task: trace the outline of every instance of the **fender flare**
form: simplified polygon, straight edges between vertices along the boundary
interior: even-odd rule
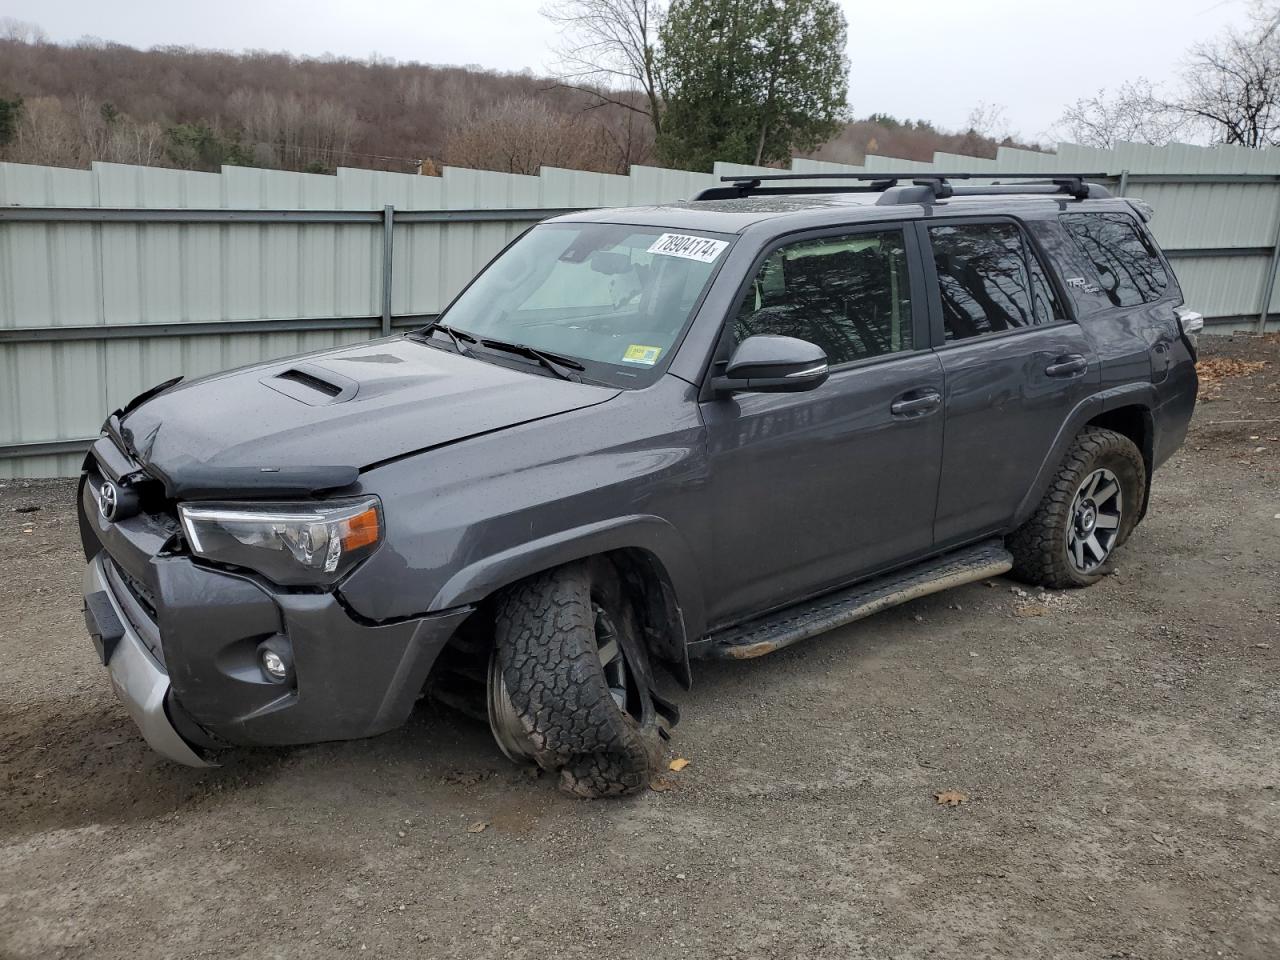
[[[705,631],[705,607],[697,565],[686,541],[668,521],[655,515],[639,514],[618,517],[574,527],[512,547],[474,561],[452,575],[437,592],[428,609],[432,612],[480,602],[501,588],[529,576],[582,558],[625,549],[638,549],[651,555],[665,580],[664,593],[670,590],[676,630],[683,636],[677,637],[686,677],[688,672],[687,645]]]
[[[1030,488],[1015,512],[1012,525],[1014,529],[1022,525],[1032,514],[1042,498],[1076,436],[1093,419],[1102,413],[1122,407],[1135,406],[1142,408],[1149,419],[1157,397],[1155,385],[1148,383],[1130,383],[1095,393],[1081,400],[1064,421]],[[1151,479],[1148,471],[1148,488]],[[1150,451],[1144,451],[1145,457]]]

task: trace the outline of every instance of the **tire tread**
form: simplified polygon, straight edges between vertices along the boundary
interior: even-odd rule
[[[1107,460],[1118,461],[1129,468],[1136,479],[1124,493],[1126,503],[1115,547],[1122,545],[1135,526],[1142,507],[1141,498],[1145,489],[1146,468],[1140,452],[1130,439],[1113,430],[1097,427],[1086,427],[1075,439],[1060,467],[1030,518],[1007,538],[1007,546],[1014,558],[1013,577],[1028,583],[1054,589],[1086,586],[1100,579],[1103,573],[1082,574],[1074,569],[1066,558],[1066,529],[1075,493],[1086,475]]]
[[[659,752],[657,728],[645,729],[617,706],[607,686],[595,646],[594,617],[590,594],[592,571],[586,563],[576,563],[534,576],[509,588],[499,597],[495,612],[495,641],[507,691],[533,746],[535,761],[544,769],[559,774],[561,788],[572,795],[590,798],[632,794],[647,786]],[[619,622],[618,629],[634,629],[634,614],[624,598],[626,622]]]

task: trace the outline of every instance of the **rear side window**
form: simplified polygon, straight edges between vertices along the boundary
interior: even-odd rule
[[[938,279],[946,341],[960,340],[1065,319],[1061,303],[1044,267],[1029,248],[1021,230],[1013,223],[979,223],[930,227],[929,232]]]
[[[811,239],[781,247],[766,258],[739,306],[733,329],[735,343],[758,334],[793,336],[816,344],[826,352],[829,364],[835,365],[914,348],[910,290],[903,234],[899,229]]]
[[[1063,214],[1061,221],[1096,269],[1102,289],[1115,306],[1132,306],[1160,299],[1168,284],[1168,276],[1163,264],[1145,236],[1131,217],[1121,213]]]

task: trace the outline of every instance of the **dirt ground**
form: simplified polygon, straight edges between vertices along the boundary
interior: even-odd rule
[[[79,611],[80,568],[69,482],[9,482],[0,489],[0,881],[0,957],[479,957],[1115,958],[1280,958],[1280,337],[1207,340],[1208,390],[1185,449],[1156,476],[1151,515],[1117,556],[1117,573],[1086,592],[1038,594],[1001,579],[934,596],[759,661],[697,664],[671,754],[691,761],[666,790],[619,802],[574,801],[504,761],[482,725],[424,704],[405,729],[371,741],[232,753],[218,770],[183,769],[152,754],[136,734],[94,657]],[[951,808],[934,795],[954,789],[968,800]]]

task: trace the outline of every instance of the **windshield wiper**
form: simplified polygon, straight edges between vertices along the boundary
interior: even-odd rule
[[[535,360],[543,367],[562,379],[580,383],[580,378],[575,374],[585,370],[585,366],[573,359],[521,344],[513,343],[486,337],[479,340],[480,345],[493,349],[509,352]]]
[[[477,338],[467,332],[455,329],[443,323],[436,321],[414,332],[429,336],[432,332],[438,330],[446,334],[452,342],[457,353],[464,356],[472,356],[471,350],[464,345],[464,341],[470,343],[477,343]]]

